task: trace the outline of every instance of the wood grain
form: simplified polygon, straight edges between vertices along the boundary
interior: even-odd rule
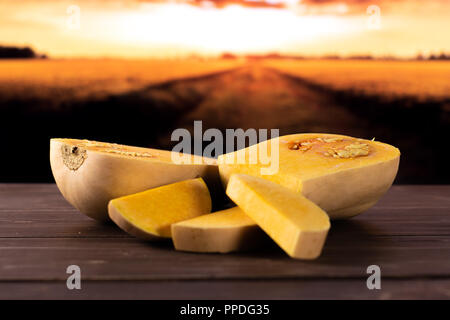
[[[394,186],[374,208],[351,220],[334,222],[321,258],[314,261],[301,261],[290,259],[269,240],[254,252],[227,254],[199,254],[174,251],[171,242],[156,244],[146,243],[132,238],[111,224],[100,224],[79,213],[66,202],[53,184],[0,184],[0,299],[17,298],[119,298],[184,299],[191,298],[242,299],[367,298],[371,299],[404,298],[448,298],[450,294],[450,186]],[[74,293],[65,289],[66,267],[74,263],[82,268],[83,293]],[[366,267],[373,264],[379,265],[382,273],[383,289],[375,292],[367,289],[365,283],[367,278]]]
[[[111,299],[122,299],[129,300],[144,299],[161,300],[165,299],[200,300],[224,300],[228,299],[239,300],[283,300],[298,299],[302,300],[323,299],[354,299],[358,300],[367,299],[418,299],[450,299],[450,279],[421,279],[383,280],[381,290],[368,290],[364,281],[352,279],[317,280],[299,279],[286,281],[258,280],[197,281],[83,281],[81,290],[67,290],[64,282],[53,281],[41,282],[8,282],[0,283],[0,299],[71,299],[75,300],[86,299],[94,300]]]

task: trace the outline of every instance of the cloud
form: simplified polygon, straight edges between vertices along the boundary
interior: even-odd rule
[[[127,2],[131,2],[135,1],[141,3],[181,3],[188,4],[199,7],[212,8],[223,8],[230,5],[238,5],[247,7],[264,8],[274,8],[285,9],[287,8],[295,10],[301,14],[351,14],[364,12],[367,7],[374,4],[388,7],[392,4],[403,3],[408,0],[323,0],[121,0]]]
[[[74,1],[70,0],[22,0],[21,4],[52,3],[60,3],[72,4],[75,2],[79,5],[118,7],[132,8],[146,3],[154,4],[171,3],[179,3],[188,4],[199,7],[212,8],[223,8],[230,5],[238,5],[247,7],[266,8],[291,8],[295,7],[300,8],[303,12],[319,14],[322,12],[327,13],[333,12],[338,13],[344,13],[342,8],[346,7],[345,13],[361,12],[370,5],[374,4],[386,7],[400,3],[415,2],[416,0],[333,0],[78,0]],[[17,2],[17,0],[2,0],[2,2],[11,3]]]

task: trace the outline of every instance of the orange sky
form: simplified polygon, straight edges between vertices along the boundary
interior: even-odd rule
[[[376,1],[356,0],[349,1],[319,0],[227,0],[204,1],[198,0],[169,1],[159,0],[124,0],[120,1],[92,0],[65,1],[55,0],[1,0],[0,5],[0,44],[17,45],[30,45],[41,53],[46,53],[53,57],[163,57],[184,56],[195,52],[207,55],[215,55],[225,51],[240,53],[252,53],[277,52],[289,54],[317,55],[332,54],[346,55],[355,54],[414,56],[420,51],[424,54],[450,52],[450,1],[444,0],[425,1],[413,0]],[[367,6],[377,4],[381,11],[380,29],[368,22]],[[80,8],[79,29],[74,9],[68,13],[69,6],[74,4]]]

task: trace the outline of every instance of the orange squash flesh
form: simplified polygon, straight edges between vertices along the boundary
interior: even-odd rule
[[[108,205],[108,210],[110,218],[121,228],[125,231],[137,237],[144,239],[171,238],[171,225],[175,223],[210,213],[211,209],[211,200],[207,186],[201,178],[197,178],[159,187],[135,194],[111,200]]]
[[[291,257],[301,259],[315,259],[320,255],[330,226],[329,218],[326,213],[315,204],[301,195],[282,186],[261,178],[242,174],[232,174],[226,192],[229,197],[256,223]]]
[[[238,207],[234,207],[229,209],[223,210],[180,222],[172,225],[172,237],[176,250],[196,252],[218,252],[223,253],[247,250],[258,246],[267,238],[262,230]]]
[[[400,154],[398,149],[390,145],[376,141],[360,139],[347,136],[330,134],[296,134],[275,138],[232,153],[220,156],[218,160],[220,176],[225,187],[231,175],[237,173],[247,174],[260,177],[279,184],[302,194],[325,210],[331,218],[336,219],[348,218],[359,214],[375,204],[378,199],[387,191],[394,181],[398,169]],[[263,174],[261,168],[268,168],[272,164],[264,164],[259,157],[256,163],[251,163],[251,154],[259,154],[263,148],[270,155],[275,144],[279,151],[279,163],[278,170],[273,174]],[[243,164],[237,161],[240,157],[245,160]]]

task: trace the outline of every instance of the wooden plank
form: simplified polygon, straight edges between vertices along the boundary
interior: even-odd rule
[[[81,214],[67,203],[53,184],[0,184],[0,238],[13,237],[113,237],[123,238],[128,236],[120,230],[111,225],[98,223],[91,219]],[[348,221],[339,221],[333,222],[332,232],[346,234],[350,233],[356,236],[419,235],[450,235],[450,201],[450,188],[446,186],[393,186],[386,196],[373,208],[361,215]]]
[[[334,221],[323,254],[316,261],[299,261],[290,259],[269,240],[259,251],[224,255],[175,252],[170,242],[157,244],[145,243],[130,237],[111,224],[101,224],[81,214],[64,200],[54,184],[0,184],[0,298],[59,298],[186,299],[229,299],[326,299],[449,298],[450,291],[450,186],[394,186],[376,206],[365,213],[349,221]],[[82,271],[83,287],[82,291],[69,291],[65,288],[66,268],[72,264],[80,265]],[[365,285],[366,267],[373,264],[380,265],[382,274],[382,291],[368,291]]]
[[[450,279],[387,279],[381,281],[381,290],[367,290],[365,279],[305,280],[275,281],[238,281],[234,280],[222,281],[82,281],[80,290],[67,290],[65,281],[41,282],[0,282],[0,300],[13,299],[94,299],[98,300],[107,299],[123,299],[127,300],[148,299],[207,299],[225,300],[230,299],[236,300],[247,299],[263,300],[284,299],[306,300],[313,299],[450,299]]]
[[[0,280],[57,280],[66,279],[66,267],[73,264],[80,266],[85,279],[94,280],[166,280],[189,279],[259,279],[334,278],[366,278],[366,268],[370,265],[375,264],[380,266],[383,277],[450,277],[450,238],[423,236],[393,237],[363,237],[356,240],[352,237],[330,237],[320,258],[313,261],[303,261],[291,259],[273,244],[258,251],[235,254],[199,254],[174,251],[170,242],[162,244],[151,244],[128,238],[118,239],[113,238],[21,239],[0,239]]]
[[[352,219],[343,221],[332,221],[330,236],[337,237],[352,237],[357,240],[359,237],[376,236],[406,236],[410,235],[417,236],[424,236],[428,235],[433,236],[445,236],[450,237],[450,209],[444,208],[415,208],[405,209],[401,208],[389,209],[381,209],[375,207]]]
[[[25,212],[15,211],[0,211],[0,238],[65,238],[70,237],[83,238],[88,237],[92,238],[113,237],[118,238],[131,237],[112,223],[100,223],[83,215],[75,209],[71,209],[66,211],[50,211],[42,209],[43,210],[33,210]]]
[[[378,209],[386,209],[396,207],[400,207],[405,209],[414,208],[450,208],[450,185],[393,185],[377,204]]]
[[[72,207],[64,199],[58,190],[55,184],[0,184],[0,210],[16,210],[20,212],[26,212],[30,210],[38,210],[42,209],[59,211],[68,209],[72,211]]]
[[[450,209],[435,208],[427,209],[420,208],[408,209],[392,209],[380,210],[374,208],[359,216],[347,221],[333,221],[330,236],[340,236],[347,237],[351,234],[354,237],[398,235],[402,236],[411,235],[429,235],[433,236],[442,235],[450,236]],[[81,214],[75,209],[64,211],[55,211],[41,209],[26,211],[0,211],[0,238],[35,238],[58,237],[114,237],[121,238],[129,236],[111,223],[99,223]]]
[[[16,209],[21,210],[40,209],[55,210],[70,209],[71,207],[63,198],[59,192],[55,184],[0,184],[0,209]],[[394,185],[380,201],[377,205],[377,209],[398,208],[450,208],[450,185]]]
[[[129,236],[112,223],[99,223],[83,215],[66,201],[59,192],[55,184],[0,184],[0,238],[34,238],[38,237],[45,238],[84,237],[100,238],[105,237],[128,238]]]

